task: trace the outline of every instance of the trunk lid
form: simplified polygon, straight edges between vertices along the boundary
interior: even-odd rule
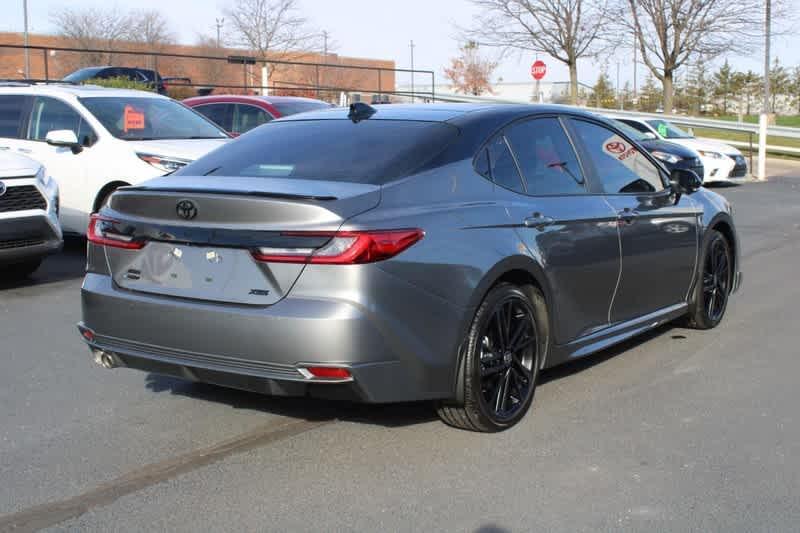
[[[301,231],[325,232],[336,231],[346,219],[376,207],[380,200],[380,186],[333,181],[263,178],[164,176],[135,187],[123,188],[113,195],[110,204],[101,214],[115,221],[113,231],[135,241],[143,240],[147,242],[140,250],[105,246],[106,259],[115,283],[126,289],[174,297],[252,305],[271,305],[285,297],[304,269],[304,264],[258,262],[250,252],[260,247],[291,249],[322,246],[330,237],[321,236],[311,237],[286,234]]]

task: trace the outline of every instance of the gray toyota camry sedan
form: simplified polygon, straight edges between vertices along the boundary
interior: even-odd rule
[[[677,318],[700,330],[718,326],[741,279],[738,242],[729,202],[702,187],[692,171],[668,172],[624,133],[600,117],[566,107],[494,105],[396,105],[377,108],[358,103],[349,108],[318,111],[270,122],[170,175],[118,191],[89,224],[88,269],[82,290],[83,321],[78,326],[96,361],[106,367],[125,367],[269,394],[355,400],[374,403],[433,400],[442,419],[453,426],[478,431],[498,431],[516,424],[530,408],[540,370],[593,353]]]

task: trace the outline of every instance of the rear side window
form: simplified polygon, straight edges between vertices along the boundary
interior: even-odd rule
[[[66,103],[54,98],[46,97],[36,97],[32,108],[27,137],[30,140],[44,141],[49,132],[57,130],[69,130],[73,131],[81,144],[88,147],[96,141],[96,134],[77,111]]]
[[[215,104],[206,104],[192,108],[213,122],[224,129],[229,132],[233,132],[233,116],[234,104],[217,103]]]
[[[624,138],[608,128],[592,123],[573,119],[573,124],[580,140],[588,153],[606,193],[610,194],[627,193],[648,193],[662,191],[665,187],[661,173],[656,165],[651,162]]]
[[[20,126],[23,116],[23,112],[25,105],[26,97],[22,95],[7,95],[5,96],[0,96],[0,137],[7,138],[18,138]]]
[[[633,120],[619,119],[619,121],[637,130],[642,133],[652,133],[652,131],[645,125],[640,122]]]
[[[241,134],[272,120],[274,118],[264,110],[255,106],[244,104],[237,104],[234,121],[233,132]]]
[[[488,145],[488,153],[489,173],[492,180],[499,185],[503,187],[520,193],[524,193],[524,188],[522,184],[522,180],[515,161],[504,135],[499,135]]]
[[[542,118],[516,123],[508,128],[506,135],[516,156],[526,183],[526,192],[530,195],[580,194],[585,192],[584,179],[580,165],[571,144],[558,119],[554,118]]]
[[[437,122],[387,120],[366,120],[356,123],[349,120],[300,120],[296,121],[274,121],[252,131],[178,171],[175,175],[205,175],[326,180],[376,184],[383,184],[421,169],[459,135],[459,129],[449,124]]]

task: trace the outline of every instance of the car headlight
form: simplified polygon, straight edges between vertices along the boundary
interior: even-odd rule
[[[191,162],[183,159],[166,157],[152,154],[142,153],[137,153],[137,156],[142,160],[148,163],[154,167],[166,173],[171,173],[181,168]]]
[[[705,157],[715,159],[722,159],[726,157],[722,154],[718,152],[708,151],[699,151],[700,154]]]
[[[658,159],[667,163],[671,164],[675,164],[681,161],[682,158],[673,154],[668,153],[660,151],[654,151],[650,153]]]
[[[40,166],[38,172],[37,170],[36,178],[43,187],[44,188],[48,188],[52,180],[52,178],[48,175],[44,166]]]

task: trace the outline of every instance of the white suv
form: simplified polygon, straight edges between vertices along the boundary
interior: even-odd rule
[[[199,114],[169,98],[149,92],[64,84],[33,84],[18,82],[2,82],[0,86],[0,148],[23,154],[42,163],[59,185],[61,197],[61,224],[65,233],[85,234],[90,214],[104,204],[111,192],[120,186],[131,185],[168,173],[200,157],[229,140],[228,134]]]

